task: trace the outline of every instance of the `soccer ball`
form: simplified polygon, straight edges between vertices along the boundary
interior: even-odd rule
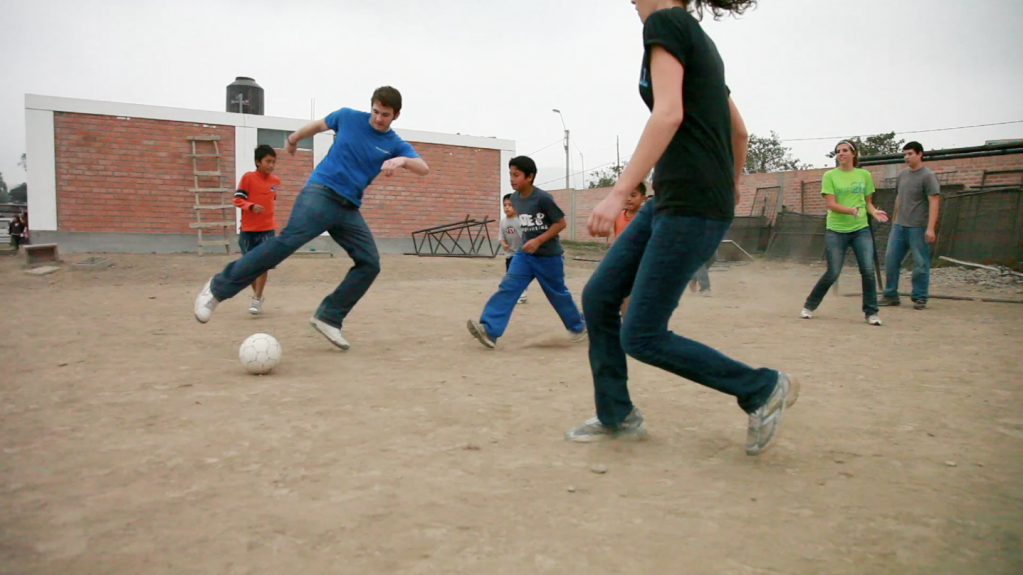
[[[273,336],[263,333],[257,333],[247,338],[242,344],[239,350],[239,359],[248,372],[261,375],[268,373],[279,364],[282,354],[282,349],[279,343]]]

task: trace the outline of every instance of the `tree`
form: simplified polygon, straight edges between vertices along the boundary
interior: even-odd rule
[[[808,169],[813,167],[807,164],[801,164],[798,160],[791,157],[791,149],[782,145],[780,137],[772,130],[769,137],[761,137],[751,133],[749,140],[748,153],[744,169],[744,173],[750,174],[755,173],[764,173]]]
[[[898,154],[902,152],[902,147],[905,142],[904,138],[900,140],[895,140],[896,132],[890,132],[868,136],[865,140],[857,136],[847,139],[856,145],[860,158],[871,156]],[[833,150],[825,157],[834,158],[836,154]]]
[[[27,204],[27,183],[22,183],[10,190],[8,195],[10,203],[14,203]]]
[[[27,153],[23,153],[20,158],[18,165],[21,166],[27,173]]]
[[[608,167],[593,173],[595,179],[588,181],[588,188],[596,188],[613,187],[627,164],[623,164]]]

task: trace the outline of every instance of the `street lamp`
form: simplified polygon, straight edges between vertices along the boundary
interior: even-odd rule
[[[569,177],[570,175],[570,157],[569,153],[570,133],[565,124],[562,113],[557,109],[553,109],[552,111],[558,114],[562,122],[565,135],[564,144],[566,160],[565,185],[566,190],[570,189]]]

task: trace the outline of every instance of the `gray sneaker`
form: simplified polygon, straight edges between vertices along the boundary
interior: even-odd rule
[[[586,341],[588,334],[586,327],[584,326],[580,332],[568,332],[571,340],[574,343],[580,343]]]
[[[604,426],[596,416],[588,420],[581,425],[566,432],[565,436],[566,440],[583,443],[603,441],[612,439],[631,440],[640,440],[645,438],[647,432],[644,426],[644,420],[638,408],[634,408],[621,424],[616,427]]]
[[[467,323],[467,328],[470,334],[478,340],[479,340],[481,344],[490,349],[495,348],[495,342],[491,340],[483,326],[477,322],[470,319]]]
[[[342,329],[330,325],[312,316],[310,323],[315,329],[325,337],[334,345],[345,352],[350,349],[350,344],[342,335]]]
[[[754,412],[749,414],[747,437],[745,448],[747,455],[759,455],[775,444],[780,432],[781,424],[785,409],[794,405],[798,397],[800,389],[800,382],[789,374],[779,372],[777,385],[765,404]]]
[[[251,300],[248,310],[249,313],[253,315],[260,315],[262,312],[262,304],[264,300],[262,297],[257,298],[253,297]]]
[[[212,277],[206,283],[196,298],[194,304],[194,314],[196,319],[201,323],[207,323],[211,317],[213,312],[217,306],[219,302],[211,292],[211,287]]]

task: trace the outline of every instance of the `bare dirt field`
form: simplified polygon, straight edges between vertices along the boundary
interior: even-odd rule
[[[333,348],[306,324],[309,316],[351,263],[346,259],[291,258],[270,275],[264,317],[247,315],[248,294],[222,304],[207,326],[194,321],[191,302],[204,281],[230,259],[226,257],[111,255],[117,267],[100,271],[62,270],[42,278],[23,274],[18,257],[0,259],[2,318],[0,398],[0,573],[9,574],[717,574],[1023,574],[1023,305],[932,300],[929,310],[883,309],[884,328],[865,324],[856,298],[828,297],[811,322],[797,315],[821,268],[768,262],[712,270],[714,298],[686,295],[671,325],[751,364],[782,368],[802,376],[803,392],[775,449],[755,459],[743,452],[746,418],[731,399],[648,366],[631,363],[633,396],[646,415],[651,439],[640,443],[570,444],[562,432],[593,414],[585,345],[573,345],[535,283],[497,350],[487,351],[466,333],[464,320],[477,316],[503,273],[503,261],[384,257],[384,272],[344,326],[353,349],[346,353]],[[268,377],[248,376],[237,361],[238,345],[256,331],[274,334],[284,346],[283,363]],[[569,262],[569,285],[577,299],[592,264]],[[849,292],[859,281],[848,269],[841,287]]]

